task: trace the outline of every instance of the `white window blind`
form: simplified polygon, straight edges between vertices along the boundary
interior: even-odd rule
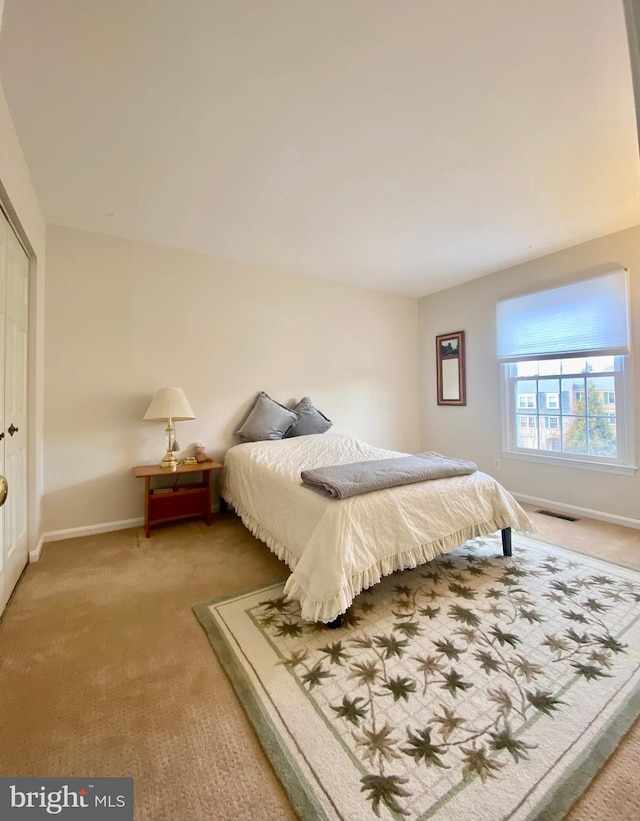
[[[627,271],[620,270],[578,282],[502,301],[497,304],[497,352],[499,360],[505,362],[522,360],[595,355],[628,355],[630,345]]]

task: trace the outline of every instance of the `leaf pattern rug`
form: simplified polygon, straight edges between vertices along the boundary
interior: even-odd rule
[[[301,819],[305,821],[386,819],[561,819],[640,713],[640,572],[514,533],[512,558],[503,558],[499,535],[470,541],[451,553],[416,568],[395,573],[357,597],[344,625],[336,631],[300,620],[298,605],[283,597],[282,583],[196,606],[196,611]]]

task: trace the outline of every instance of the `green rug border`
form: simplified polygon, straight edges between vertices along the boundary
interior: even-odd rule
[[[244,591],[222,596],[194,606],[193,610],[205,631],[209,640],[247,715],[268,759],[283,787],[300,821],[329,821],[325,811],[315,797],[307,792],[304,787],[306,780],[295,759],[291,756],[287,747],[281,742],[279,732],[270,717],[263,708],[261,701],[225,635],[219,629],[209,609],[210,606],[232,600],[283,585],[286,580],[280,579]]]
[[[279,733],[268,715],[227,639],[217,626],[209,607],[285,584],[285,579],[278,580],[218,597],[196,605],[192,609],[200,622],[240,701],[274,770],[282,784],[300,821],[327,821],[327,815],[315,797],[308,794],[304,787],[305,779],[297,763],[280,739]],[[618,709],[614,717],[594,738],[588,748],[572,764],[565,779],[550,792],[527,817],[527,821],[561,821],[609,759],[640,714],[640,680],[638,680],[632,693]],[[580,556],[588,557],[604,564],[622,568],[638,574],[640,582],[640,571],[626,565],[542,539],[514,532],[513,536],[527,539]]]
[[[608,760],[640,714],[640,684],[636,684],[636,689],[618,709],[617,713],[613,718],[593,739],[588,749],[579,756],[568,769],[568,773],[562,784],[557,785],[528,817],[528,821],[559,821],[564,818],[571,808],[579,799]]]

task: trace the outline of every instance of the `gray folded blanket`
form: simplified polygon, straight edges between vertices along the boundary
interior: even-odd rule
[[[421,454],[323,467],[301,471],[302,485],[331,498],[340,499],[380,489],[423,481],[470,474],[476,471],[477,467],[473,462],[446,457],[436,452],[426,452]]]

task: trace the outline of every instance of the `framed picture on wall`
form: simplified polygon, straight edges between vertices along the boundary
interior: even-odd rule
[[[437,405],[466,405],[465,354],[465,331],[458,331],[453,333],[443,334],[436,336],[437,395]]]

